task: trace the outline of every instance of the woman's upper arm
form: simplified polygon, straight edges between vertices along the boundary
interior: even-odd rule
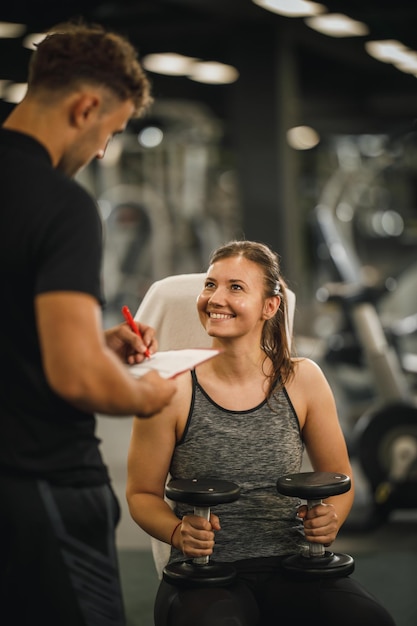
[[[345,438],[339,419],[334,395],[326,378],[320,367],[312,361],[305,359],[299,363],[299,382],[298,389],[303,389],[305,408],[305,419],[302,428],[303,437],[310,460],[314,469],[320,471],[327,471],[350,472],[351,470]]]
[[[172,401],[164,410],[150,418],[134,418],[128,454],[127,491],[127,498],[136,493],[150,493],[163,497],[166,478],[168,474],[172,456],[176,445],[178,425],[184,422],[188,414],[191,397],[191,389],[190,376],[187,372],[177,379],[178,384],[177,391]]]
[[[165,481],[169,471],[170,462],[175,445],[175,428],[166,414],[170,411],[164,411],[147,419],[134,417],[128,455],[127,487],[126,491],[128,497],[136,493],[151,493],[163,497]]]

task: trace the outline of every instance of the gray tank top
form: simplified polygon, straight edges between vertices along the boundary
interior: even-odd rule
[[[220,518],[221,530],[216,533],[213,557],[216,561],[228,562],[242,559],[275,556],[301,551],[304,541],[301,521],[295,516],[300,500],[279,495],[276,489],[276,482],[280,475],[300,472],[304,447],[296,414],[285,388],[277,390],[270,399],[251,409],[243,411],[226,410],[214,402],[199,384],[193,370],[192,375],[193,386],[192,399],[185,431],[181,441],[176,446],[170,468],[171,478],[216,478],[237,482],[241,488],[240,498],[232,503],[213,506],[213,510]],[[188,505],[175,502],[175,510],[179,518],[194,510]],[[170,560],[177,560],[184,556],[173,547]]]

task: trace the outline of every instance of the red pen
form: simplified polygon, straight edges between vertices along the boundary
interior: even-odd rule
[[[143,339],[142,335],[137,326],[134,320],[128,307],[123,305],[122,309],[122,313],[130,327],[133,331],[137,335],[143,340]],[[145,355],[148,359],[149,358],[151,357],[151,353],[147,347],[145,351]]]

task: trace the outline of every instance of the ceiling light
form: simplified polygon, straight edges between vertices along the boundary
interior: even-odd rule
[[[263,8],[287,17],[303,17],[317,15],[326,11],[326,7],[324,5],[314,2],[303,0],[251,0],[256,4]]]
[[[413,74],[417,76],[417,52],[407,47],[400,42],[395,40],[379,40],[366,42],[365,46],[367,53],[380,61],[393,64],[397,69],[403,72]]]
[[[369,32],[369,28],[365,23],[354,20],[343,14],[335,13],[333,14],[328,14],[311,17],[305,19],[306,24],[311,28],[317,31],[330,36],[335,37],[366,36]]]
[[[405,55],[403,59],[395,62],[395,66],[401,71],[405,73],[409,73],[417,75],[417,51],[407,50]]]
[[[238,71],[232,66],[216,62],[200,61],[193,57],[189,57],[175,53],[156,53],[145,56],[142,60],[143,67],[149,71],[174,76],[186,76],[194,81],[213,84],[226,84],[236,81],[239,75]]]
[[[23,99],[26,94],[27,88],[27,83],[11,83],[4,88],[2,98],[7,102],[15,104],[19,103]]]
[[[365,48],[368,54],[380,61],[388,63],[393,63],[400,60],[403,57],[404,51],[408,49],[400,42],[396,40],[377,40],[373,41],[369,41],[365,43]]]
[[[144,57],[142,60],[143,67],[147,70],[157,73],[176,76],[183,76],[187,74],[195,60],[194,58],[188,57],[174,53],[159,53],[155,54],[150,54]]]
[[[138,135],[138,141],[143,147],[148,148],[154,148],[161,144],[163,140],[164,136],[162,129],[156,126],[147,126],[140,131]]]
[[[7,22],[0,22],[0,38],[17,38],[23,35],[26,29],[26,27],[24,24]]]
[[[227,84],[235,82],[239,76],[237,69],[232,66],[217,62],[197,62],[192,65],[192,70],[188,75],[189,78],[195,81],[204,83],[215,84]]]
[[[320,137],[318,133],[312,128],[304,125],[291,128],[287,131],[287,141],[289,146],[297,150],[307,150],[312,148],[316,146],[320,141]]]
[[[23,40],[22,45],[26,48],[30,49],[31,50],[35,50],[38,44],[40,44],[47,35],[46,33],[31,33],[26,36]]]

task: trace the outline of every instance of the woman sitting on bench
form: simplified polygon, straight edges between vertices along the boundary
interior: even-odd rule
[[[262,243],[236,240],[213,252],[197,305],[200,322],[222,353],[177,378],[178,390],[170,405],[151,419],[135,419],[129,452],[127,495],[131,515],[140,527],[152,536],[172,545],[170,562],[213,554],[216,563],[232,563],[237,571],[236,581],[225,587],[178,587],[162,580],[155,601],[155,626],[284,626],[306,625],[313,611],[321,626],[393,626],[393,620],[383,607],[351,577],[314,579],[300,582],[287,577],[280,566],[285,555],[302,552],[305,540],[330,546],[353,505],[353,490],[326,500],[309,510],[296,499],[277,495],[276,486],[278,476],[301,471],[304,446],[315,471],[340,472],[353,476],[332,392],[320,368],[311,359],[291,357],[286,330],[286,284],[280,274],[278,256]],[[218,506],[209,521],[192,513],[189,506],[176,503],[174,511],[164,499],[165,482],[169,474],[174,478],[216,478],[236,482],[241,488],[240,499]]]

